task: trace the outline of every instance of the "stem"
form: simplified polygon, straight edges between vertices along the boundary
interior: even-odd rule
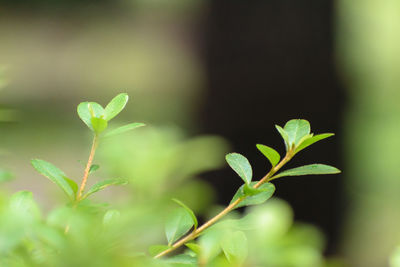
[[[98,146],[98,136],[96,133],[94,136],[92,145],[88,160],[84,173],[80,187],[77,197],[76,202],[79,202],[80,198],[81,199],[83,192],[85,188],[92,164],[97,146]]]
[[[215,223],[227,214],[236,207],[239,203],[245,199],[245,197],[239,198],[237,200],[230,204],[222,211],[205,223],[200,227],[193,231],[185,237],[179,240],[173,244],[170,248],[159,253],[153,258],[159,258],[164,256],[175,250],[183,245],[188,242],[198,237],[202,232]],[[259,180],[257,184],[254,185],[254,188],[259,188],[263,184],[269,181],[269,179],[293,157],[292,151],[288,151],[284,158],[280,162],[280,163],[271,169],[263,178]]]

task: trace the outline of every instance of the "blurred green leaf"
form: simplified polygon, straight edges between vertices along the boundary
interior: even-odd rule
[[[330,137],[335,135],[332,133],[326,133],[322,134],[319,134],[311,137],[305,140],[296,148],[295,153],[297,153],[309,146],[319,141]]]
[[[289,147],[293,145],[298,145],[300,140],[305,136],[309,134],[310,134],[311,129],[310,127],[310,123],[306,120],[299,119],[295,119],[287,122],[284,127],[285,132],[288,134],[288,139]]]
[[[0,169],[0,183],[3,182],[9,181],[13,179],[14,177],[14,176],[11,172],[3,170]]]
[[[277,125],[275,125],[276,128],[280,134],[284,141],[285,146],[286,150],[288,150],[290,145],[289,144],[289,138],[288,134],[281,126]]]
[[[69,181],[66,180],[67,177],[65,173],[56,167],[52,164],[43,160],[37,159],[32,159],[31,162],[32,166],[41,174],[48,178],[55,183],[68,195],[71,200],[75,200],[75,195],[74,190],[71,186]]]
[[[181,208],[179,208],[174,211],[168,219],[166,223],[165,229],[166,235],[168,241],[168,245],[171,245],[185,234],[191,229],[194,224],[192,217],[189,214],[185,209]]]
[[[11,210],[13,214],[12,216],[16,219],[14,216],[18,216],[20,218],[24,220],[28,219],[39,219],[40,217],[40,211],[38,206],[34,200],[33,201],[33,197],[32,192],[23,190],[15,193],[11,196],[9,204]],[[26,220],[25,223],[27,223]]]
[[[92,164],[94,165],[91,165],[89,172],[90,173],[97,171],[100,167],[100,166],[96,164]]]
[[[94,132],[96,132],[98,134],[102,132],[106,129],[108,124],[106,120],[105,120],[101,118],[93,117],[91,118],[91,122]]]
[[[252,169],[250,164],[247,158],[242,155],[238,153],[231,153],[226,155],[226,160],[229,165],[243,180],[246,184],[250,183],[252,179]]]
[[[185,266],[191,266],[195,267],[199,265],[197,265],[197,260],[196,258],[186,254],[180,254],[168,258],[164,260],[166,262],[172,264],[177,267],[182,265]]]
[[[107,105],[105,109],[105,112],[104,119],[108,121],[110,120],[120,113],[124,108],[129,98],[127,94],[126,93],[123,93],[119,94],[110,101]]]
[[[104,115],[104,111],[103,107],[99,104],[95,102],[83,102],[78,105],[77,110],[79,116],[84,123],[93,131],[94,131],[92,124],[91,117],[95,117],[99,118]],[[94,116],[92,116],[91,111],[92,111]]]
[[[120,212],[119,211],[115,209],[111,209],[106,212],[103,218],[103,225],[106,226],[110,225],[111,224],[117,220],[120,216]]]
[[[153,257],[162,252],[170,248],[170,246],[164,245],[154,245],[150,246],[148,250],[150,255],[151,256]]]
[[[255,205],[263,203],[273,196],[272,195],[275,191],[275,186],[270,183],[266,183],[262,185],[256,190],[260,190],[260,192],[259,193],[252,196],[248,196],[237,205],[236,208],[242,207],[244,206]],[[230,203],[232,203],[238,199],[247,196],[244,192],[244,186],[246,185],[242,185],[237,191],[234,196]],[[258,182],[253,182],[249,186],[253,186]]]
[[[190,243],[186,243],[185,245],[196,254],[199,255],[201,253],[201,249],[200,245],[197,244],[192,242],[188,242]]]
[[[140,127],[145,126],[145,124],[141,123],[131,123],[117,128],[110,131],[105,134],[104,137],[108,137],[120,134]]]
[[[109,186],[114,185],[124,185],[128,183],[129,182],[125,179],[118,178],[114,178],[112,179],[108,179],[98,182],[91,187],[88,191],[82,198],[83,199],[87,198],[89,196],[92,194],[104,189]]]
[[[174,198],[175,199],[171,199],[175,202],[187,211],[187,212],[191,217],[193,221],[194,227],[194,229],[197,229],[198,223],[198,221],[195,214],[194,213],[189,207],[179,200]]]
[[[272,148],[269,147],[261,144],[257,144],[256,146],[261,153],[269,160],[272,166],[273,167],[274,167],[278,164],[280,160],[280,156],[278,152]]]
[[[334,167],[328,165],[322,164],[310,164],[312,165],[307,165],[287,170],[280,173],[272,177],[270,180],[276,179],[281,177],[290,176],[314,175],[332,174],[336,174],[341,172],[340,170]]]
[[[221,246],[224,253],[228,260],[228,261],[238,263],[240,264],[246,259],[248,252],[247,238],[245,234],[241,231],[237,231],[225,236],[221,243]]]

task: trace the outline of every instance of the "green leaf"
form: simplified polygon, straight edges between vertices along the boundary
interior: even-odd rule
[[[194,226],[194,230],[197,229],[198,223],[198,221],[194,213],[189,207],[179,200],[174,198],[175,199],[171,199],[187,211],[188,213],[192,218]]]
[[[275,125],[276,128],[280,134],[284,141],[285,147],[287,151],[289,148],[289,138],[288,134],[283,128],[278,125]]]
[[[290,176],[314,175],[332,174],[336,174],[341,172],[340,170],[334,167],[328,165],[322,164],[310,164],[312,165],[307,165],[287,170],[280,173],[272,177],[270,180],[276,179],[281,177]]]
[[[0,170],[0,182],[4,182],[12,180],[14,177],[14,176],[11,172],[3,170]]]
[[[10,198],[10,200],[9,204],[10,208],[14,214],[10,216],[21,216],[21,218],[26,219],[39,219],[40,217],[40,210],[37,204],[34,200],[32,194],[32,192],[23,190],[25,191],[21,191],[14,193]]]
[[[78,191],[78,187],[77,183],[73,180],[66,177],[63,178],[65,179],[72,189],[74,193],[74,200]]]
[[[322,134],[319,134],[311,137],[305,140],[296,148],[295,153],[297,153],[309,146],[319,141],[330,137],[335,135],[332,133],[326,133]]]
[[[105,109],[105,114],[104,119],[108,121],[110,120],[120,113],[124,108],[129,98],[127,94],[125,93],[121,93],[112,99],[108,104]]]
[[[111,209],[106,212],[103,218],[103,224],[104,226],[108,226],[110,225],[117,220],[120,216],[121,215],[119,211],[115,209]]]
[[[191,229],[194,224],[192,217],[191,217],[185,209],[181,208],[175,210],[174,211],[168,219],[166,223],[165,229],[166,235],[168,241],[168,245],[171,245],[185,234]]]
[[[94,117],[100,118],[104,115],[104,111],[103,107],[99,104],[95,102],[83,102],[78,105],[77,110],[79,116],[84,123],[93,131],[94,131],[91,120],[93,116]]]
[[[106,129],[108,124],[106,120],[102,119],[103,118],[92,117],[91,120],[92,127],[95,133],[96,132],[98,134],[102,132]]]
[[[257,144],[256,146],[261,153],[269,160],[272,166],[273,167],[274,167],[278,164],[280,160],[280,156],[278,152],[272,148],[269,147],[261,144]]]
[[[150,246],[148,250],[151,257],[153,257],[166,250],[170,248],[170,246],[164,245],[153,245],[151,246]]]
[[[128,183],[127,179],[115,178],[113,179],[108,179],[98,182],[91,187],[88,191],[82,198],[83,200],[92,194],[104,189],[105,188],[112,185],[124,185]]]
[[[260,193],[256,194],[252,196],[247,196],[244,192],[244,186],[246,185],[243,185],[238,189],[230,203],[232,203],[238,199],[238,198],[242,198],[245,197],[245,199],[240,202],[236,207],[237,208],[245,206],[261,204],[268,200],[268,199],[272,197],[272,196],[275,191],[275,187],[273,184],[269,183],[265,183],[260,186],[257,190],[260,190]],[[253,186],[258,182],[252,182],[249,186]]]
[[[141,123],[131,123],[117,128],[110,131],[105,134],[104,137],[108,137],[123,133],[140,127],[145,126],[145,124]]]
[[[300,119],[295,119],[287,122],[284,127],[285,132],[288,134],[288,140],[289,148],[293,145],[298,145],[300,140],[305,136],[309,134],[310,134],[311,128],[310,129],[310,124],[308,121]]]
[[[94,165],[91,165],[89,172],[90,173],[94,172],[100,168],[100,166],[96,164],[92,164]]]
[[[225,236],[221,243],[221,246],[224,253],[229,262],[237,262],[242,263],[246,258],[248,254],[248,244],[246,235],[241,231],[237,231],[233,233]]]
[[[250,183],[252,179],[252,169],[250,164],[247,158],[242,155],[238,153],[231,153],[226,155],[226,160],[227,162],[234,171],[243,179],[246,184]]]
[[[199,255],[201,253],[201,249],[200,245],[199,245],[195,243],[189,242],[191,243],[186,243],[185,245],[196,254]]]
[[[192,267],[198,266],[196,257],[193,257],[189,255],[185,254],[180,254],[168,258],[164,260],[166,262],[171,264],[175,264],[172,266],[194,266]]]
[[[67,178],[65,173],[56,167],[52,164],[43,160],[37,159],[32,159],[31,162],[32,166],[41,174],[48,178],[55,183],[68,195],[71,200],[75,200],[75,195],[74,190],[71,186],[70,183],[64,178]]]
[[[263,192],[263,190],[258,188],[254,188],[252,185],[246,184],[243,187],[243,192],[245,196],[250,196],[258,194],[262,192]],[[255,184],[257,183],[253,183],[253,185]]]

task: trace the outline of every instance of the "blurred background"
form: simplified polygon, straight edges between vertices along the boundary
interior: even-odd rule
[[[327,163],[343,170],[343,174],[325,177],[305,177],[276,181],[276,196],[287,201],[293,207],[295,220],[315,225],[324,233],[326,240],[325,256],[342,258],[350,266],[386,266],[394,249],[400,242],[398,223],[400,216],[400,166],[397,155],[400,145],[400,18],[400,0],[334,1],[222,1],[178,0],[78,1],[54,0],[50,1],[0,0],[0,105],[1,167],[14,172],[16,179],[1,186],[8,192],[24,189],[33,191],[35,198],[45,210],[54,208],[54,199],[62,203],[62,196],[49,182],[35,173],[29,162],[32,157],[50,160],[78,181],[89,150],[90,135],[76,113],[77,103],[88,100],[105,104],[119,92],[127,92],[132,98],[118,120],[144,122],[149,126],[113,141],[107,141],[99,148],[98,159],[105,167],[100,169],[99,177],[115,174],[132,178],[130,191],[138,203],[151,196],[179,196],[205,217],[211,203],[223,205],[229,202],[241,182],[224,163],[224,153],[232,151],[243,153],[252,163],[256,177],[262,177],[270,166],[254,146],[259,143],[274,147],[283,154],[284,146],[274,127],[296,117],[310,120],[313,133],[333,132],[337,135],[330,140],[316,145],[298,156],[289,166],[310,163]],[[102,198],[124,203],[130,194],[117,194],[121,188],[103,194]],[[131,177],[146,177],[139,180]]]

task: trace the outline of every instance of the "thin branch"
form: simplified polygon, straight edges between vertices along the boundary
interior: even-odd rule
[[[92,145],[88,160],[87,164],[86,165],[84,173],[80,187],[77,197],[77,202],[81,199],[83,192],[85,188],[92,164],[97,146],[98,144],[98,136],[96,133],[94,136]]]

